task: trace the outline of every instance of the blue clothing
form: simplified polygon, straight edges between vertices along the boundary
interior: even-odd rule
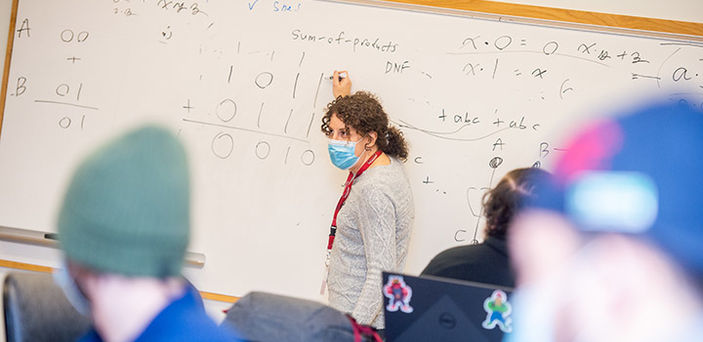
[[[182,297],[173,301],[159,313],[134,341],[143,341],[240,341],[226,328],[217,326],[206,313],[199,295],[195,289],[189,286]],[[92,326],[90,331],[79,340],[79,342],[99,342],[103,341]]]
[[[505,320],[502,313],[497,311],[494,311],[491,315],[489,320],[489,324],[493,323],[494,321],[498,321],[504,323],[505,323]]]

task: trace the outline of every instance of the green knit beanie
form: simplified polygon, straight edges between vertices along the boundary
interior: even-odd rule
[[[80,164],[69,185],[60,212],[58,222],[59,240],[68,260],[76,262],[98,272],[113,273],[131,276],[168,277],[180,274],[185,252],[189,239],[190,214],[189,175],[184,148],[174,135],[164,129],[152,126],[145,126],[116,139],[96,151]]]

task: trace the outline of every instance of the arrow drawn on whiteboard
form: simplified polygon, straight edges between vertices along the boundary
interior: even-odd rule
[[[471,138],[463,138],[447,137],[444,135],[453,135],[459,132],[466,127],[470,126],[470,124],[466,124],[453,131],[445,132],[441,132],[428,130],[416,127],[402,120],[398,122],[392,120],[390,121],[402,128],[405,128],[418,131],[434,137],[447,140],[468,142],[481,140],[496,134],[500,132],[510,128],[511,127],[505,127],[492,132],[482,136]]]

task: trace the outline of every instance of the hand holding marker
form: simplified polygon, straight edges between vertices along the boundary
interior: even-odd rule
[[[350,95],[351,91],[351,82],[348,71],[339,71],[335,70],[332,77],[330,77],[333,82],[333,94],[335,98],[341,96],[345,96]]]

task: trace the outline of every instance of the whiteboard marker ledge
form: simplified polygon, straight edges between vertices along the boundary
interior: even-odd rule
[[[58,243],[57,234],[40,231],[0,226],[0,240],[31,245],[55,248],[59,248]],[[206,259],[205,255],[201,253],[191,252],[186,252],[185,259],[185,265],[189,267],[200,268],[204,267]]]

